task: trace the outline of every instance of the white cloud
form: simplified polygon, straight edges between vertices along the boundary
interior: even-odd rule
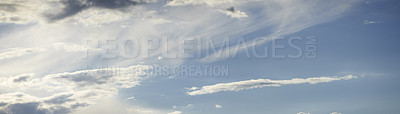
[[[182,111],[176,111],[168,113],[169,114],[182,114]]]
[[[192,108],[195,106],[192,104],[188,104],[184,106],[177,106],[175,105],[171,107],[174,109],[185,109]]]
[[[322,77],[302,78],[296,78],[288,80],[279,80],[263,79],[259,79],[234,82],[226,83],[221,83],[213,85],[205,86],[202,87],[196,90],[191,91],[187,92],[187,94],[192,96],[197,95],[209,94],[218,92],[227,91],[237,91],[249,89],[266,87],[267,86],[278,87],[283,85],[302,84],[306,83],[313,84],[336,81],[341,80],[346,80],[353,79],[357,78],[357,76],[347,75],[349,76],[337,77],[339,76],[327,77]]]
[[[193,87],[189,88],[185,88],[188,90],[196,90],[200,88],[197,87]]]
[[[59,73],[55,74],[48,75],[43,79],[49,83],[57,84],[72,85],[73,85],[72,88],[84,88],[88,86],[90,87],[93,86],[105,86],[109,88],[111,87],[122,88],[130,88],[135,86],[138,85],[141,79],[148,75],[150,75],[143,71],[152,67],[150,66],[142,65],[138,65],[136,66],[132,66],[124,68],[115,67],[95,69],[89,70],[84,70],[72,72]]]
[[[343,113],[337,112],[332,112],[329,114],[341,114]]]
[[[131,96],[133,97],[126,98],[126,100],[135,100],[135,97]]]
[[[216,109],[222,108],[222,106],[217,104],[215,106]]]
[[[90,47],[77,44],[71,43],[66,43],[61,42],[53,44],[54,47],[52,47],[56,50],[62,50],[68,52],[85,52],[89,50],[92,51],[100,51],[100,49],[98,49]]]
[[[305,113],[307,112],[297,112],[297,114],[311,114],[309,112]]]
[[[364,19],[363,24],[374,24],[381,23],[377,21],[365,20]]]

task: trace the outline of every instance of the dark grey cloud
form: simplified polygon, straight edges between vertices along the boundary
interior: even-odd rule
[[[75,101],[77,100],[70,97],[74,95],[72,94],[62,94],[64,95],[59,95],[44,101],[37,101],[17,102],[0,102],[0,114],[67,114],[80,107],[84,107],[88,105],[88,104],[84,102],[80,102],[70,103],[68,102]],[[20,98],[25,96],[24,95],[18,94],[13,96]],[[41,106],[45,106],[45,108],[43,107]]]
[[[17,6],[18,5],[14,4],[0,3],[0,11],[14,12],[17,11]]]
[[[12,104],[8,106],[7,107],[5,111],[5,112],[13,114],[43,114],[47,113],[43,110],[39,109],[39,107],[40,103],[36,102],[31,102],[29,103],[20,103]]]
[[[0,107],[8,105],[6,104],[8,103],[0,102],[0,103]]]
[[[83,73],[81,73],[77,74],[63,75],[53,78],[56,79],[66,81],[71,83],[72,84],[76,84],[77,87],[84,87],[94,85],[98,85],[107,83],[112,77],[112,75],[104,74],[99,73],[99,74],[96,75]]]
[[[42,106],[43,104],[39,102],[28,102],[26,103],[21,103],[9,104],[4,108],[0,109],[0,114],[38,114],[66,114],[71,112],[72,110],[73,112],[73,108],[66,107],[62,106],[53,106],[49,108],[40,108],[41,104]]]
[[[230,7],[225,10],[232,12],[235,12],[235,8],[234,7]]]
[[[25,76],[20,76],[14,79],[13,82],[21,82],[28,81],[29,78],[30,80],[31,76],[29,75],[23,75]]]
[[[65,6],[62,10],[61,12],[54,14],[48,14],[46,15],[50,22],[51,22],[63,19],[74,15],[78,13],[87,9],[95,7],[99,8],[114,9],[122,9],[131,6],[136,5],[140,3],[139,1],[127,0],[61,0],[61,3]]]
[[[76,109],[80,107],[85,107],[89,105],[88,103],[76,103],[72,105],[71,104],[71,109]]]

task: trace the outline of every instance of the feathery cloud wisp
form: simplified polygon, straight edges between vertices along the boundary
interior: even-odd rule
[[[260,88],[268,86],[278,87],[283,85],[300,84],[308,83],[311,84],[316,84],[320,83],[336,81],[341,80],[348,80],[358,78],[358,76],[348,75],[346,76],[340,77],[336,76],[330,77],[322,77],[302,78],[295,78],[288,80],[280,80],[262,79],[250,80],[234,82],[226,83],[221,83],[213,85],[205,86],[202,87],[198,89],[187,92],[187,94],[192,96],[197,95],[209,94],[218,92],[227,91],[238,91],[243,90],[256,88]]]

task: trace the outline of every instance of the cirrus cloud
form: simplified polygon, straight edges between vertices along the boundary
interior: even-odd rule
[[[312,84],[324,83],[329,82],[341,80],[348,80],[358,78],[358,76],[348,75],[347,76],[343,76],[341,77],[337,76],[327,77],[321,77],[301,78],[295,78],[288,80],[281,80],[261,79],[257,79],[234,82],[226,83],[221,83],[213,85],[204,86],[195,90],[191,89],[191,91],[187,92],[187,94],[193,96],[197,95],[210,94],[225,91],[237,91],[249,89],[260,88],[269,86],[274,87],[278,87],[284,85],[303,84],[307,83]]]

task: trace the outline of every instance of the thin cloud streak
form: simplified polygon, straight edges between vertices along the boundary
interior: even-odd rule
[[[37,52],[40,52],[46,50],[42,48],[11,48],[13,49],[8,49],[0,50],[0,60],[5,59],[18,57],[30,54]]]
[[[249,89],[267,87],[267,86],[278,87],[283,85],[304,84],[306,83],[311,84],[316,84],[320,83],[336,81],[343,80],[348,80],[358,78],[358,76],[348,75],[346,76],[340,77],[336,76],[328,77],[321,77],[301,78],[295,78],[288,80],[281,80],[261,79],[255,79],[242,81],[226,83],[221,83],[213,85],[205,86],[202,87],[198,89],[187,92],[187,94],[192,96],[199,95],[215,93],[225,91],[237,91]]]

